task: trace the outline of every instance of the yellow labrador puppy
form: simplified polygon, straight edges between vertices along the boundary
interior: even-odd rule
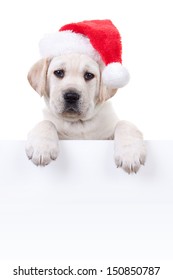
[[[84,54],[66,54],[51,58],[44,58],[37,62],[31,69],[28,75],[28,79],[32,87],[45,99],[46,107],[44,111],[44,120],[35,126],[28,135],[28,139],[26,145],[26,152],[28,157],[34,164],[44,166],[57,158],[59,152],[58,143],[58,139],[102,139],[100,140],[114,139],[115,145],[115,162],[118,167],[122,167],[126,172],[130,173],[137,172],[141,164],[145,164],[146,150],[141,132],[132,124],[128,122],[119,120],[116,115],[108,99],[116,93],[117,89],[109,89],[102,83],[102,65],[94,60],[90,57]]]

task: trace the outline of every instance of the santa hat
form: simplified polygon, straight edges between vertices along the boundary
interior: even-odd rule
[[[49,57],[58,56],[63,54],[74,53],[84,54],[88,55],[98,62],[103,62],[105,66],[102,75],[104,84],[110,88],[120,88],[124,86],[128,83],[129,79],[129,74],[125,67],[122,66],[122,60],[121,56],[122,52],[121,38],[119,32],[110,20],[93,20],[89,21],[85,21],[77,23],[68,24],[60,28],[59,32],[54,33],[46,35],[40,42],[40,50],[42,57]]]

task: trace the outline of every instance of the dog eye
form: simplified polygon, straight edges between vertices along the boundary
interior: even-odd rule
[[[63,78],[65,74],[64,70],[60,69],[61,70],[55,70],[54,73],[55,76],[61,79]]]
[[[85,81],[88,81],[93,79],[94,78],[94,74],[93,74],[89,72],[85,72],[84,77]]]

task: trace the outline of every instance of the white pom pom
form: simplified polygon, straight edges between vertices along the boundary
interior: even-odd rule
[[[115,88],[120,88],[124,86],[128,83],[130,78],[129,74],[127,70],[121,63],[115,62],[116,63],[111,63],[106,66],[103,71],[102,75],[103,79],[103,83],[110,88],[114,89]]]

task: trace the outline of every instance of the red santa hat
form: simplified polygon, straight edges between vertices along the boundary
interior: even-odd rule
[[[42,57],[49,57],[58,56],[63,54],[74,53],[84,54],[88,55],[98,62],[103,62],[105,66],[102,73],[103,81],[105,85],[111,88],[120,88],[124,86],[128,83],[129,79],[129,74],[126,68],[122,64],[122,49],[121,38],[118,30],[113,24],[110,20],[93,20],[89,21],[85,21],[77,23],[67,24],[60,28],[59,32],[51,34],[46,35],[40,42],[40,50]]]

